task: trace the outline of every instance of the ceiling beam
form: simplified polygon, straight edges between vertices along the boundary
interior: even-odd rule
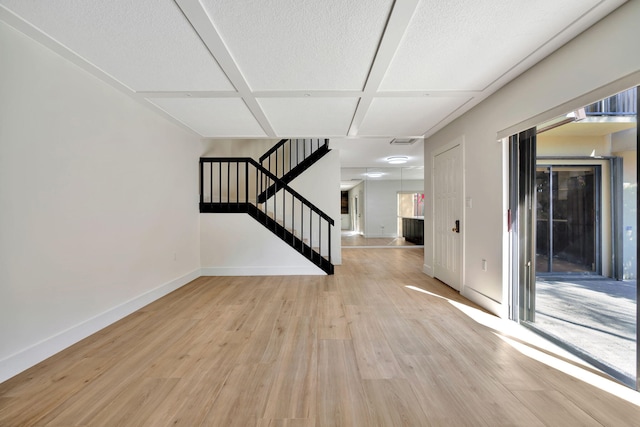
[[[394,4],[369,73],[364,89],[363,94],[358,105],[348,132],[349,137],[358,135],[359,128],[363,121],[372,103],[374,95],[377,91],[392,60],[399,46],[413,16],[418,6],[420,0],[396,0]]]
[[[235,91],[139,91],[135,93],[137,97],[146,98],[240,98],[241,94]]]
[[[251,90],[246,80],[214,25],[206,10],[198,0],[175,0],[186,18],[190,23],[205,45],[242,98],[245,104],[266,134],[271,137],[277,137],[274,130]]]

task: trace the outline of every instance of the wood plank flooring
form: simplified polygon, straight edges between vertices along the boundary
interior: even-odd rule
[[[450,301],[475,307],[450,288],[421,274],[423,249],[343,249],[343,266],[337,266],[335,276],[283,277],[202,277],[0,385],[0,426],[253,426],[268,427],[353,426],[485,426],[600,425],[613,426],[640,425],[640,407],[522,355],[491,329],[474,321]]]
[[[375,238],[368,237],[368,238],[350,231],[343,231],[341,235],[341,247],[399,247],[397,246],[405,247],[422,247],[421,245],[417,245],[404,239],[403,237]]]

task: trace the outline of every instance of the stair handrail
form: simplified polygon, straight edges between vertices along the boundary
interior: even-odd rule
[[[290,140],[288,139],[281,139],[279,142],[272,147],[259,158],[260,163],[267,158],[281,147],[286,144],[286,142]]]
[[[289,139],[282,139],[259,158],[259,163],[272,172],[275,168],[275,175],[279,175],[284,178],[290,173],[296,170],[297,167],[302,164],[322,148],[328,148],[329,138],[291,138]],[[272,156],[275,152],[275,156],[272,168]],[[309,150],[305,149],[309,143]],[[287,150],[289,156],[287,162]],[[281,152],[279,157],[279,149]],[[281,168],[281,176],[279,173]]]
[[[335,225],[335,221],[319,208],[292,188],[290,187],[282,180],[265,168],[254,159],[249,157],[200,157],[200,163],[213,162],[246,163],[251,164],[259,171],[264,174],[278,184],[279,187],[286,190],[296,198],[333,226]],[[201,204],[203,201],[203,195],[201,190],[200,198]],[[200,179],[202,180],[202,175]]]

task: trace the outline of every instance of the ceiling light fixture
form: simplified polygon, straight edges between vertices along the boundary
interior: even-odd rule
[[[371,178],[379,178],[383,176],[383,173],[379,172],[370,172],[366,173],[366,175]]]
[[[409,158],[408,156],[391,156],[386,159],[386,161],[390,164],[403,164],[408,162]]]

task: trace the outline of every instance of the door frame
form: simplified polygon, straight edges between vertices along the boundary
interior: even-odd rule
[[[465,179],[465,155],[466,151],[465,146],[465,136],[463,135],[435,149],[431,154],[431,195],[435,201],[435,171],[436,159],[438,156],[459,146],[461,151],[460,154],[461,160],[460,164],[461,180],[461,193],[458,201],[459,205],[462,225],[460,233],[459,263],[458,268],[459,274],[458,281],[460,289],[458,291],[462,294],[465,287],[465,246],[466,214],[464,201],[466,192]],[[431,202],[431,213],[433,220],[431,223],[431,235],[435,237],[436,233],[436,211],[435,202]],[[431,242],[432,250],[432,258],[430,261],[433,268],[432,274],[435,278],[436,260],[436,240],[434,237]]]
[[[536,168],[536,141],[537,129],[533,127],[513,135],[509,139],[509,176],[510,180],[509,199],[509,220],[508,229],[510,233],[511,282],[509,287],[511,291],[509,312],[511,319],[520,322],[533,322],[535,318],[535,288],[536,284],[535,273],[535,215],[534,208],[536,204],[535,178]]]
[[[596,223],[594,260],[596,267],[595,271],[576,273],[580,274],[605,275],[620,280],[622,276],[618,277],[616,271],[621,270],[622,260],[622,249],[618,249],[621,239],[616,230],[621,227],[622,220],[621,215],[621,180],[616,181],[616,175],[621,175],[621,168],[615,164],[620,163],[616,157],[602,156],[596,159],[592,157],[584,157],[542,156],[537,158],[537,167],[548,167],[552,169],[559,167],[593,167],[594,171]],[[557,272],[540,272],[539,275],[550,275],[557,274]],[[603,194],[607,194],[605,203]],[[607,249],[603,250],[603,242]],[[562,273],[570,275],[573,273]],[[620,217],[619,221],[616,216]]]
[[[611,84],[577,98],[511,128],[498,132],[498,137],[507,144],[508,158],[508,183],[507,193],[509,197],[508,220],[507,230],[509,235],[508,264],[508,282],[509,319],[527,326],[527,318],[532,315],[523,292],[523,280],[531,279],[531,273],[534,273],[533,283],[535,286],[535,272],[524,268],[528,259],[522,255],[523,249],[531,251],[531,247],[522,234],[529,234],[532,227],[530,223],[528,231],[519,230],[530,217],[523,215],[519,206],[526,206],[531,200],[526,201],[518,191],[530,188],[528,169],[535,169],[535,150],[531,151],[535,143],[519,147],[519,137],[522,133],[517,130],[527,126],[535,125],[556,116],[607,97],[630,88],[622,79],[616,84]],[[636,307],[636,367],[635,390],[640,390],[640,339],[637,339],[640,328],[640,303]],[[640,163],[640,107],[640,86],[635,85],[637,93],[636,102],[636,164]],[[618,159],[611,163],[612,170],[611,177],[615,182],[612,186],[612,197],[616,197],[619,203],[620,195],[615,193],[621,179],[621,163]],[[612,264],[614,277],[620,278],[621,270],[619,260]],[[563,348],[563,343],[552,336],[541,334],[551,341]],[[612,232],[615,236],[621,232],[620,227],[614,226]],[[640,286],[636,286],[636,299],[640,302]],[[636,259],[640,259],[640,246],[636,245]],[[640,229],[640,217],[636,216],[636,230]],[[640,195],[636,194],[636,208],[640,203]],[[612,223],[621,224],[620,220],[612,218]],[[520,147],[524,153],[519,152]],[[623,252],[615,250],[619,254]]]

